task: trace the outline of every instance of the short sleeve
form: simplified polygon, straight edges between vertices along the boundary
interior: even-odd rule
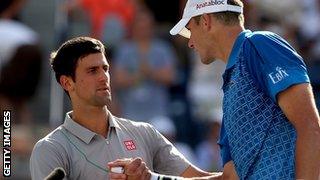
[[[61,153],[59,153],[59,150],[49,142],[44,140],[40,140],[35,146],[32,152],[30,159],[30,164],[31,178],[34,180],[42,180],[50,174],[54,169],[58,167],[62,167],[65,171],[67,169],[64,167],[63,158],[61,157]]]
[[[220,151],[222,160],[223,166],[228,162],[232,160],[230,150],[228,138],[224,127],[224,123],[223,122],[221,128],[220,133],[220,137],[218,143],[220,147]]]
[[[247,38],[244,44],[244,57],[247,57],[249,70],[254,77],[257,81],[261,88],[272,98],[274,102],[277,102],[277,94],[285,90],[291,86],[297,84],[310,82],[309,78],[307,74],[307,69],[305,64],[301,56],[283,39],[277,35],[273,33],[269,32],[262,32],[258,33],[253,33],[253,35]]]
[[[179,176],[180,175],[191,165],[189,161],[175,148],[171,142],[170,142],[162,135],[152,126],[150,124],[150,131],[152,139],[150,139],[151,143],[150,147],[153,147],[153,158],[154,170],[159,173],[164,174]]]

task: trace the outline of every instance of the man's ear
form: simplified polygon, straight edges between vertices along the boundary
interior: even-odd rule
[[[60,83],[64,90],[68,91],[68,92],[73,90],[74,88],[74,83],[71,77],[65,75],[61,75],[63,76],[60,76]]]
[[[207,30],[210,30],[211,29],[211,25],[212,17],[208,14],[203,14],[201,18],[201,22],[203,27]]]

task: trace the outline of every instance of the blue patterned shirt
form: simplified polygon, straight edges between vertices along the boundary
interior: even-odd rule
[[[295,156],[296,132],[293,126],[283,113],[277,103],[277,94],[285,90],[292,85],[303,83],[309,83],[306,67],[302,59],[292,47],[283,39],[274,33],[261,31],[257,32],[253,32],[246,30],[239,35],[235,43],[228,61],[227,67],[223,77],[224,81],[223,88],[224,94],[223,111],[224,111],[219,143],[224,164],[231,160],[234,161],[236,170],[240,179],[295,179]]]

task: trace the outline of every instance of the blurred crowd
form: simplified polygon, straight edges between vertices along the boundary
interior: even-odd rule
[[[49,34],[26,23],[29,17],[23,16],[26,9],[39,10],[37,6],[40,0],[0,0],[0,104],[1,110],[12,110],[12,159],[13,177],[17,179],[26,179],[29,175],[28,161],[34,143],[48,132],[62,123],[65,112],[70,110],[70,106],[64,103],[64,95],[55,82],[50,84],[50,70],[48,60],[50,52],[67,39],[76,36],[91,36],[102,40],[108,49],[108,55],[111,66],[111,74],[113,101],[110,105],[113,114],[130,119],[151,123],[171,141],[188,159],[201,168],[210,171],[221,170],[221,160],[217,143],[222,115],[222,80],[221,75],[224,71],[224,64],[218,61],[210,65],[202,65],[198,58],[187,46],[187,39],[180,37],[173,37],[169,35],[169,30],[180,18],[185,0],[55,0],[48,12],[54,12],[53,16],[43,13],[43,17],[52,17],[52,23],[44,24],[40,26],[53,26],[53,37],[51,42],[47,43]],[[303,58],[307,65],[317,104],[320,109],[320,0],[244,0],[245,8],[246,28],[253,30],[267,30],[275,32],[288,40]],[[41,111],[44,116],[37,116]]]

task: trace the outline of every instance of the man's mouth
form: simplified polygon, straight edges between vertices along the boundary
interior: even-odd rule
[[[111,90],[107,87],[100,87],[102,88],[98,88],[97,91],[109,91]]]

